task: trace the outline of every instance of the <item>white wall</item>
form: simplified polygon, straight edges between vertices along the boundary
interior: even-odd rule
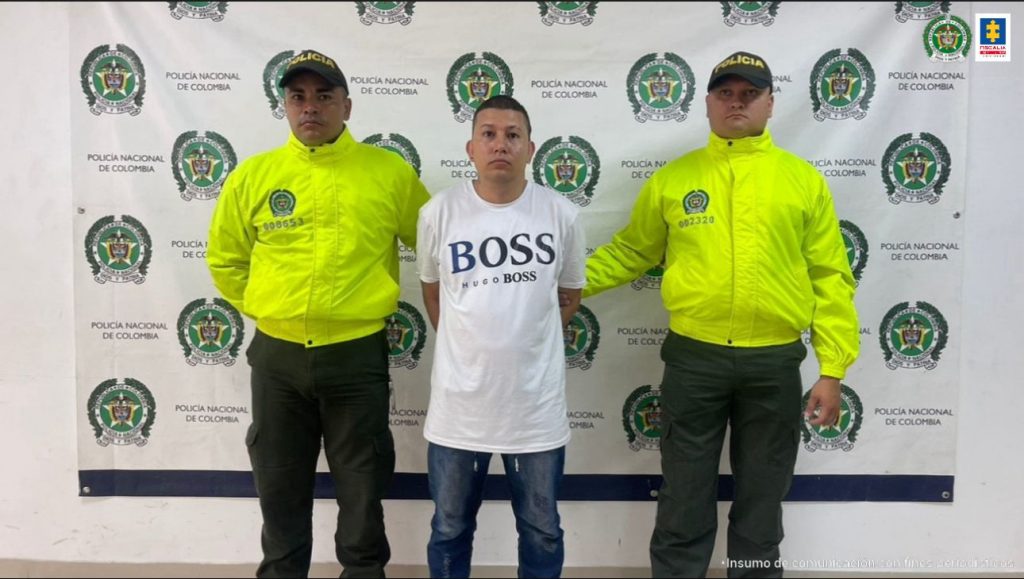
[[[1,100],[3,177],[0,276],[4,333],[0,349],[0,430],[4,467],[0,476],[0,558],[101,562],[253,562],[259,559],[259,515],[255,499],[79,498],[77,492],[74,367],[72,265],[82,248],[72,235],[69,123],[70,98],[79,96],[75,68],[69,61],[69,17],[65,4],[7,3],[0,5],[0,40],[8,74]],[[1018,139],[1024,129],[1024,47],[1019,39],[1014,63],[973,65],[970,78],[969,146],[964,279],[949,279],[948,284],[963,283],[963,329],[955,500],[952,504],[856,503],[787,503],[787,534],[782,557],[791,560],[917,560],[937,565],[953,559],[984,565],[986,559],[1013,562],[1014,568],[977,570],[1021,572],[1024,564],[1024,469],[1020,448],[1024,390],[1017,363],[1020,358],[1020,325],[1024,320],[1024,258],[1021,254],[1024,188],[1015,174],[1021,150]],[[647,540],[653,524],[653,503],[562,503],[568,566],[647,567]],[[392,501],[385,505],[395,564],[423,564],[431,510],[429,502]],[[483,506],[474,563],[512,565],[515,561],[515,531],[507,502]],[[332,501],[316,502],[314,561],[331,562],[335,507]],[[1018,27],[1024,25],[1024,10],[1017,4],[987,2],[971,4],[970,12],[1011,12]]]

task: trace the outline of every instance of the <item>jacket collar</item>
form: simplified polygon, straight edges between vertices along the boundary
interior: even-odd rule
[[[314,147],[309,147],[305,145],[292,133],[289,134],[287,146],[288,150],[302,158],[312,161],[336,159],[348,154],[355,147],[355,142],[346,123],[342,133],[333,143],[329,143]]]
[[[762,154],[766,153],[774,147],[770,131],[766,128],[762,134],[757,136],[734,139],[725,139],[711,132],[709,136],[708,149],[714,153],[727,156],[757,154]]]

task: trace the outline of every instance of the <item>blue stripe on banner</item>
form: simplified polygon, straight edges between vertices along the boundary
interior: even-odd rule
[[[256,497],[252,474],[248,471],[111,470],[79,470],[80,496]],[[793,501],[953,502],[954,476],[910,475],[796,475],[786,500]],[[662,477],[651,475],[565,475],[560,500],[597,501],[654,501]],[[430,500],[427,475],[423,473],[395,473],[387,498],[398,500]],[[509,500],[509,494],[504,475],[489,475],[484,492],[484,500]],[[328,473],[317,473],[315,497],[325,499],[334,497],[333,484]],[[725,501],[733,500],[734,484],[732,475],[720,475],[718,500]]]

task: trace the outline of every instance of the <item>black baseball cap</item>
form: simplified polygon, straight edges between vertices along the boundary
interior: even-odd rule
[[[770,69],[764,59],[751,53],[740,51],[727,57],[715,66],[709,79],[708,88],[709,93],[723,78],[732,75],[738,76],[748,81],[758,88],[772,88],[772,77]]]
[[[348,93],[347,80],[334,60],[321,53],[314,50],[304,50],[289,61],[282,77],[278,84],[283,88],[299,73],[303,71],[309,71],[317,74],[326,80],[329,84],[343,88]]]

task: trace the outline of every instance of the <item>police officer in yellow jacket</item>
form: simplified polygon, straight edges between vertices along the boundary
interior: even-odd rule
[[[859,341],[853,279],[826,180],[806,161],[774,145],[767,125],[774,103],[771,72],[762,57],[739,51],[717,64],[710,77],[706,102],[711,131],[707,146],[684,155],[657,171],[645,184],[633,208],[629,224],[588,259],[586,297],[631,281],[664,259],[662,298],[670,317],[670,331],[661,351],[665,367],[661,392],[661,453],[664,482],[658,496],[657,518],[650,549],[654,577],[701,577],[707,572],[717,529],[718,467],[727,424],[731,426],[730,457],[736,487],[728,531],[728,575],[781,575],[778,546],[783,537],[781,503],[789,488],[797,455],[801,420],[806,416],[812,425],[830,425],[836,422],[840,401],[840,380],[858,355]],[[800,334],[809,327],[821,373],[804,408],[799,367],[807,352]]]
[[[263,517],[261,577],[306,577],[311,557],[314,478],[322,441],[334,483],[339,510],[335,539],[337,556],[348,577],[382,576],[391,552],[385,535],[381,502],[394,471],[394,445],[388,423],[388,346],[384,332],[385,318],[396,310],[399,293],[397,241],[414,248],[418,210],[429,198],[414,169],[392,152],[356,142],[346,126],[352,107],[346,80],[334,59],[308,49],[290,60],[281,81],[291,134],[285,146],[246,159],[226,180],[210,224],[207,262],[216,287],[231,304],[256,322],[257,330],[247,352],[251,375],[253,421],[246,438]]]

